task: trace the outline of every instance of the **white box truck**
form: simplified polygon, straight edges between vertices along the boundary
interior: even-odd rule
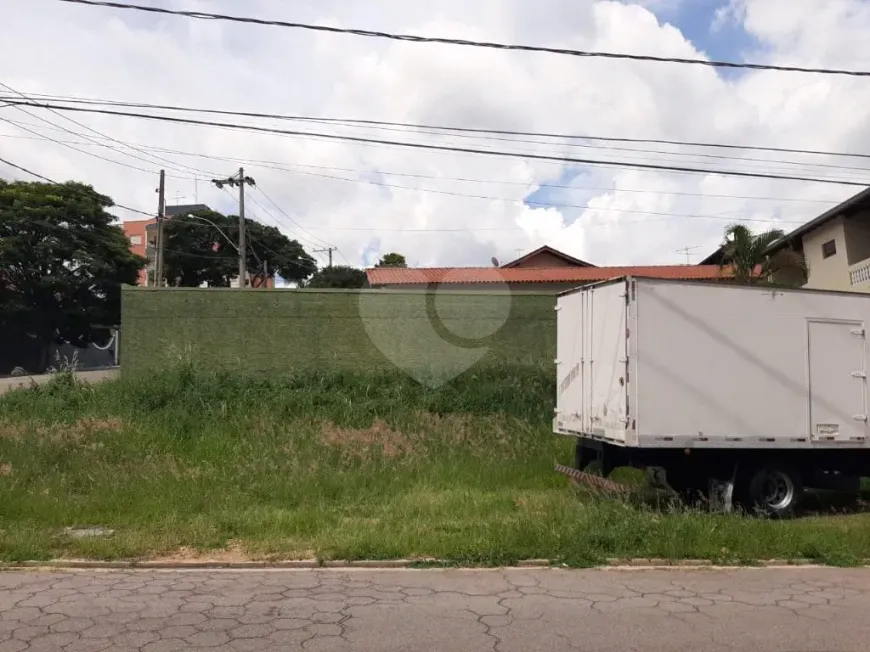
[[[730,506],[732,497],[743,505],[783,517],[793,514],[807,488],[858,490],[861,475],[870,475],[868,433],[866,324],[870,323],[870,295],[851,293],[626,277],[562,293],[557,299],[557,398],[553,431],[576,438],[574,468],[585,473],[595,464],[598,477],[624,465],[647,470],[652,478],[684,495],[715,491]]]

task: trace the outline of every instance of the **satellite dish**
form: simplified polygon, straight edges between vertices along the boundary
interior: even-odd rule
[[[494,267],[499,267],[500,265],[499,260],[495,257],[494,256],[491,258],[491,262]]]

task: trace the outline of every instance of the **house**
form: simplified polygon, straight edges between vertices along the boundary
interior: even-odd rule
[[[427,268],[407,268],[387,267],[366,269],[368,287],[390,289],[422,289],[431,285],[448,285],[454,289],[486,290],[506,287],[513,291],[521,290],[548,293],[556,293],[582,285],[627,275],[677,279],[718,281],[728,278],[728,274],[717,265],[678,265],[599,267],[585,261],[574,258],[550,247],[542,247],[504,265],[487,267]]]
[[[545,245],[517,259],[500,266],[505,269],[526,268],[547,268],[570,267],[595,267],[591,263],[575,258],[555,249]]]
[[[157,221],[155,217],[147,220],[125,221],[123,225],[124,232],[130,243],[130,250],[134,253],[147,258],[148,264],[139,274],[138,285],[147,287],[150,283],[149,278],[153,278],[153,274],[156,257],[157,237]],[[167,220],[177,216],[182,216],[197,212],[212,210],[205,204],[185,204],[185,205],[165,206],[165,216]],[[275,288],[274,274],[267,277],[261,275],[249,274],[248,285],[255,288]],[[229,282],[231,287],[239,287],[238,277]],[[204,227],[208,227],[208,224],[204,223]]]
[[[870,187],[804,224],[788,234],[769,248],[767,253],[771,255],[789,247],[803,254],[808,270],[808,278],[805,288],[865,292],[870,292]]]

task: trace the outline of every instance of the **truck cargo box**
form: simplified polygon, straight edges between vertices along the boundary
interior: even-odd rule
[[[624,447],[655,448],[776,448],[795,449],[868,448],[866,323],[870,322],[870,295],[643,278],[623,278],[563,293],[557,298],[557,397],[554,431]]]

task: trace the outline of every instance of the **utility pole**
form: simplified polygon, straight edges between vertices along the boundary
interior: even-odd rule
[[[313,253],[328,253],[329,261],[328,267],[332,267],[333,258],[332,257],[332,253],[338,249],[335,247],[330,246],[322,249],[314,250]]]
[[[245,216],[244,193],[245,185],[255,186],[255,182],[253,178],[244,176],[244,168],[240,168],[237,174],[226,179],[212,180],[212,183],[219,188],[223,188],[224,185],[229,185],[234,188],[238,184],[239,190],[239,287],[241,290],[247,285],[246,271]]]
[[[240,168],[238,173],[240,181],[239,186],[239,247],[240,251],[239,262],[239,280],[240,288],[244,288],[247,284],[246,263],[246,244],[245,237],[246,233],[244,197],[244,190],[245,186],[244,179],[244,169]]]
[[[165,171],[161,170],[159,175],[158,200],[158,209],[156,219],[157,232],[156,239],[157,241],[156,246],[154,279],[156,288],[162,287],[163,283],[164,236],[163,231],[163,224],[165,216]]]

